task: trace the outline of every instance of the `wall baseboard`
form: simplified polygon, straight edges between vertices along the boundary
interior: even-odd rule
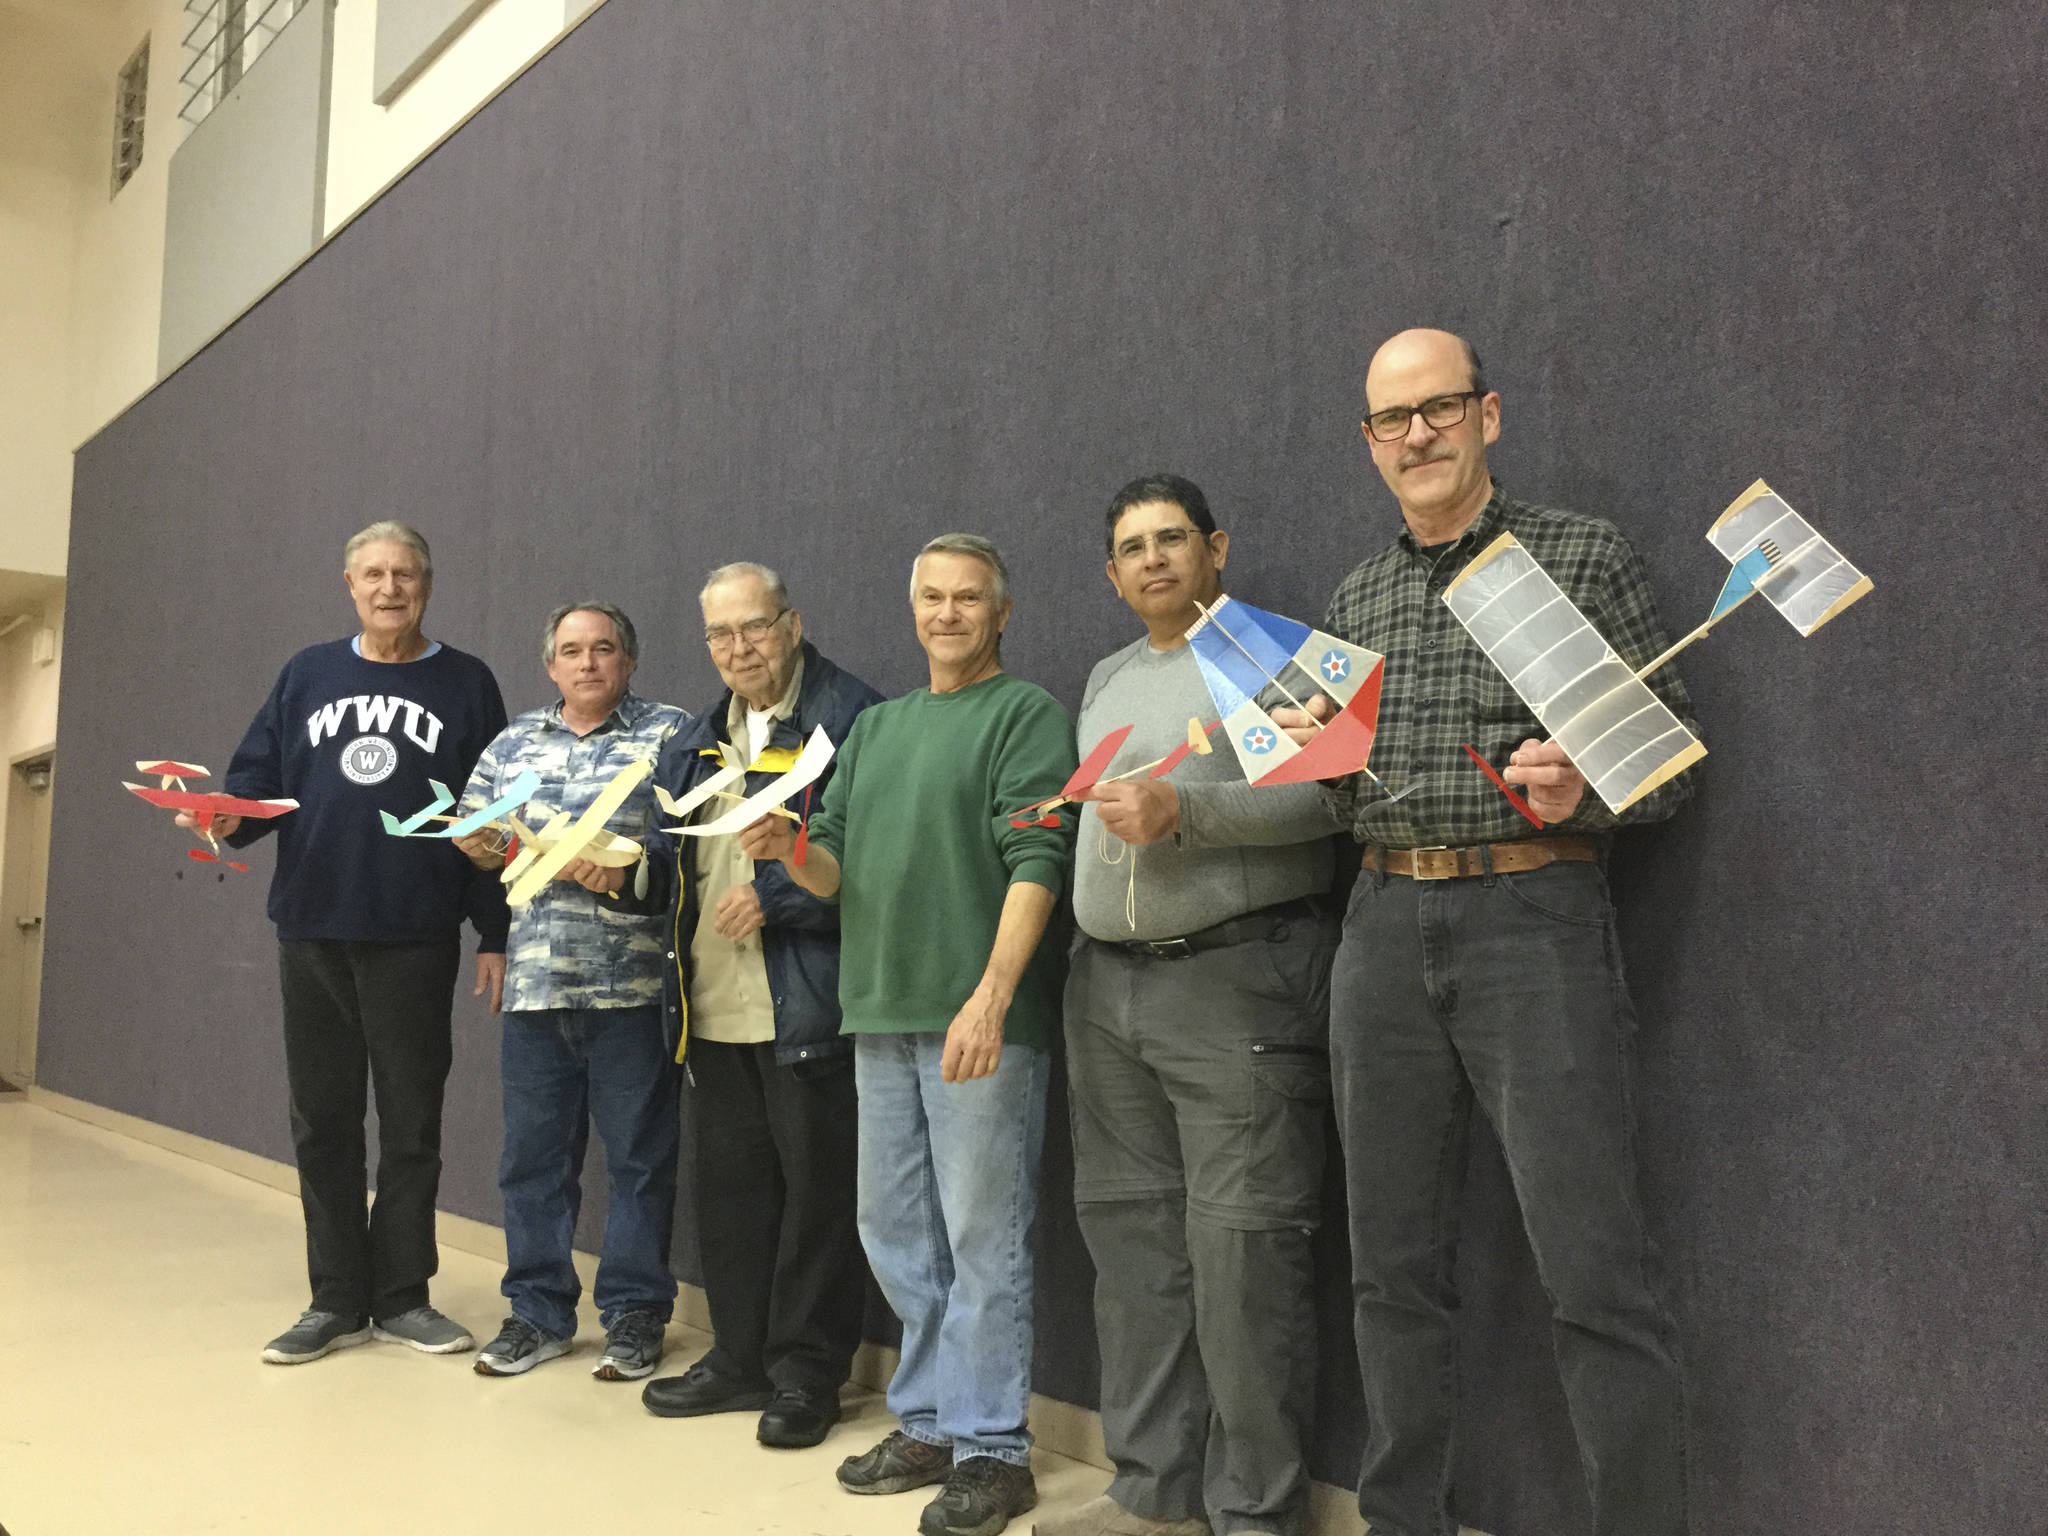
[[[31,1085],[26,1091],[30,1102],[44,1109],[296,1196],[299,1178],[293,1166],[176,1129]],[[1098,1412],[1033,1393],[1030,1420],[1036,1442],[1047,1451],[1110,1471]],[[437,1238],[444,1246],[501,1264],[507,1259],[503,1228],[441,1210],[437,1215]],[[1311,1536],[1357,1536],[1362,1527],[1352,1491],[1319,1482],[1311,1485]],[[899,1358],[896,1349],[868,1341],[857,1352],[851,1372],[856,1385],[884,1392]],[[702,1288],[684,1283],[678,1293],[676,1319],[705,1332],[711,1332],[707,1303]],[[587,1286],[593,1279],[597,1257],[579,1250],[573,1257]],[[1482,1536],[1468,1529],[1462,1536]]]

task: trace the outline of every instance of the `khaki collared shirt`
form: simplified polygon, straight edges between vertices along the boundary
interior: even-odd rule
[[[716,931],[715,910],[727,891],[754,880],[755,863],[741,851],[736,836],[694,838],[699,885],[699,917],[691,943],[692,977],[689,1026],[694,1037],[719,1043],[747,1044],[772,1042],[775,1037],[773,998],[765,968],[762,929],[737,942],[722,936]],[[768,715],[773,722],[787,721],[794,712],[804,673],[801,655],[787,689]],[[728,710],[727,739],[746,750],[747,704],[735,693]],[[712,801],[699,814],[708,820],[729,809],[729,802]]]

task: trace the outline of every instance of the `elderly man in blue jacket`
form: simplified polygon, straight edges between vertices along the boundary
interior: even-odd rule
[[[702,1270],[716,1343],[687,1373],[649,1382],[642,1401],[656,1415],[675,1417],[759,1410],[758,1440],[773,1447],[819,1445],[839,1418],[838,1392],[860,1339],[866,1276],[855,1219],[856,1102],[850,1042],[840,1038],[838,910],[795,886],[779,862],[754,863],[731,836],[670,838],[650,852],[655,874],[670,890],[665,1007],[672,1041],[687,1070],[687,1112],[694,1149]],[[816,727],[842,743],[856,716],[882,696],[804,642],[802,621],[775,571],[744,561],[712,571],[701,594],[707,647],[728,691],[665,745],[655,782],[677,797],[722,767],[721,743],[730,744],[749,766],[746,793],[787,769]],[[713,798],[699,814],[710,820],[732,804]]]

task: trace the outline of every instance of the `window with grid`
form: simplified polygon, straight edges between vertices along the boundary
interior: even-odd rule
[[[232,91],[273,40],[304,6],[308,0],[186,0],[185,10],[196,19],[183,40],[188,62],[179,80],[188,90],[179,115],[196,126]]]
[[[119,72],[116,90],[110,196],[118,194],[138,169],[143,158],[150,42],[146,38]]]

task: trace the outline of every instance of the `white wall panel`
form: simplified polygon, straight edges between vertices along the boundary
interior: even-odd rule
[[[304,257],[324,235],[324,169],[333,48],[333,0],[326,0],[300,12],[230,93],[180,145],[170,168],[159,373],[169,373],[222,329]]]

